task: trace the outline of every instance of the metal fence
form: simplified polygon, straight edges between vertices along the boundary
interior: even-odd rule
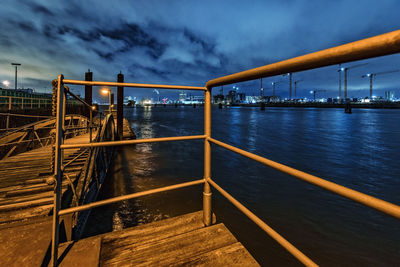
[[[58,99],[56,153],[56,163],[55,174],[57,178],[57,184],[61,184],[62,171],[60,157],[63,150],[72,148],[114,146],[127,145],[141,143],[204,139],[204,166],[203,179],[193,181],[122,196],[95,202],[77,207],[60,210],[60,190],[55,190],[54,201],[52,264],[57,266],[58,230],[58,217],[64,215],[138,197],[199,184],[204,184],[203,197],[203,219],[205,227],[212,224],[211,194],[211,186],[219,192],[290,253],[306,266],[318,266],[314,262],[284,238],[212,180],[211,169],[211,144],[217,145],[302,180],[380,211],[389,215],[400,219],[400,206],[382,200],[342,186],[321,178],[284,165],[235,147],[212,138],[211,131],[211,92],[214,87],[245,81],[305,70],[374,57],[387,55],[400,52],[400,30],[393,32],[328,49],[249,70],[208,81],[205,87],[126,83],[81,81],[64,79],[60,74],[58,78]],[[111,86],[166,89],[191,90],[199,90],[204,92],[204,133],[200,135],[133,140],[106,142],[94,142],[86,144],[62,144],[63,93],[65,84],[101,86]]]

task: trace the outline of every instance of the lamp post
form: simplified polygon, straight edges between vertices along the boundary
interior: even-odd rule
[[[10,82],[6,80],[5,80],[1,83],[5,86],[8,87],[10,84]]]
[[[17,90],[17,67],[21,65],[20,63],[11,63],[11,65],[15,66],[15,90]]]
[[[108,93],[109,99],[109,113],[111,113],[112,109],[111,104],[112,106],[111,101],[111,90],[108,88],[103,88],[101,91],[101,92],[103,95],[107,95]]]

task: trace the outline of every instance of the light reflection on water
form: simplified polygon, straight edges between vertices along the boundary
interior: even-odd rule
[[[346,114],[340,109],[317,109],[271,108],[261,111],[257,108],[230,108],[219,110],[214,108],[212,134],[214,138],[351,188],[399,204],[400,200],[400,182],[397,178],[400,171],[400,166],[397,161],[400,149],[400,128],[397,123],[400,110],[354,110],[353,114]],[[295,245],[322,266],[353,265],[372,266],[394,266],[400,262],[400,231],[398,219],[396,220],[278,172],[260,164],[220,148],[212,146],[212,176],[220,185],[253,211]],[[124,148],[124,160],[129,163],[114,169],[113,191],[108,192],[108,197],[177,183],[202,177],[203,146],[201,141],[186,141],[174,143],[144,144]],[[201,209],[201,187],[157,195],[123,203],[111,208],[117,229]],[[139,138],[148,138],[199,134],[203,133],[203,109],[188,107],[153,108],[147,109],[127,109],[125,116],[129,119]],[[286,252],[248,221],[219,195],[214,193],[214,209],[217,215],[247,247],[261,264],[288,265],[298,264]],[[104,209],[101,215],[104,222]]]

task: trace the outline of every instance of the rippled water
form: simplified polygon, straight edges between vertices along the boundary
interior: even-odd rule
[[[213,109],[212,126],[212,137],[254,153],[362,192],[400,205],[399,161],[400,143],[399,110],[354,109],[352,114],[345,114],[342,109],[267,108],[264,112],[254,108]],[[400,265],[400,221],[311,185],[219,147],[212,146],[212,177],[221,186],[312,259],[322,266],[396,266]],[[145,144],[122,148],[116,157],[112,173],[103,188],[101,199],[201,178],[203,170],[203,142],[198,141],[187,141]],[[123,228],[201,209],[201,186],[155,195],[120,203],[94,210],[87,229],[87,235]],[[125,114],[139,138],[203,134],[203,109],[189,107],[127,108]],[[299,263],[214,190],[213,207],[218,219],[227,225],[262,265],[295,265]]]

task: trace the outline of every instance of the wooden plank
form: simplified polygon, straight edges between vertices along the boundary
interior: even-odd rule
[[[167,219],[126,229],[105,234],[103,237],[103,251],[106,255],[113,250],[120,247],[128,246],[134,242],[139,243],[139,242],[144,243],[148,241],[157,240],[169,237],[202,228],[204,225],[202,221],[202,212],[200,211],[181,216]]]
[[[68,242],[60,245],[58,250],[59,260],[59,266],[64,267],[82,267],[80,266],[89,267],[98,267],[99,263],[101,244],[101,237],[95,238],[89,238],[77,241],[78,242]]]
[[[123,265],[140,266],[169,266],[176,262],[188,260],[198,255],[236,243],[236,239],[223,224],[219,224],[206,227],[168,238],[146,243],[135,243],[128,247],[112,251],[110,255],[104,255],[102,250],[101,257],[101,266],[119,266]]]
[[[46,217],[49,215],[53,208],[53,204],[49,204],[30,208],[25,210],[16,210],[8,212],[1,212],[0,215],[0,226],[2,225],[6,225],[12,222],[23,221],[29,221],[33,219],[33,218],[42,217]],[[33,222],[29,222],[31,223],[35,223],[34,220]]]
[[[199,267],[204,266],[204,267],[213,266],[218,266],[241,267],[253,267],[260,266],[257,262],[240,242],[236,242],[236,243],[202,254],[192,257],[189,261],[185,260],[175,262],[169,266],[195,266]]]
[[[0,231],[0,266],[41,266],[45,254],[49,245],[51,238],[51,219],[33,224],[7,228]]]

